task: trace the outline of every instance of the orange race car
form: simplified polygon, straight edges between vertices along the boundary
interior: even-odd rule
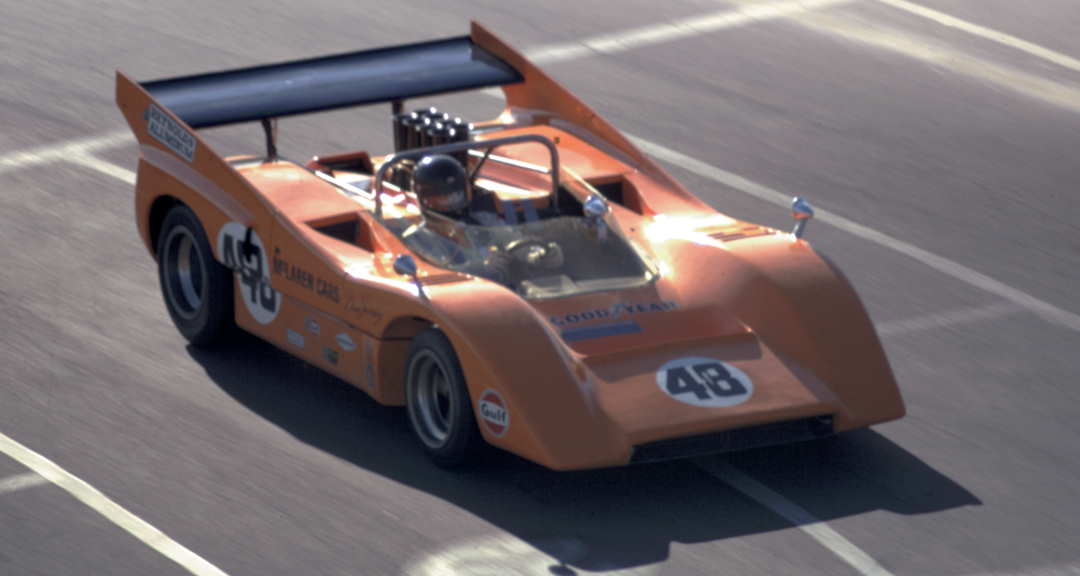
[[[743,222],[718,213],[684,189],[613,127],[508,45],[474,22],[471,36],[139,84],[118,72],[117,102],[141,145],[135,207],[139,232],[157,263],[166,306],[179,331],[196,346],[226,343],[239,327],[353,384],[383,404],[406,405],[413,430],[434,462],[451,467],[475,456],[484,441],[553,469],[582,469],[684,457],[815,438],[901,417],[905,406],[872,324],[854,290],[838,270],[799,237],[812,209],[798,198],[792,207],[798,225],[791,234]],[[277,157],[275,138],[278,117],[379,102],[392,103],[394,153],[351,152],[317,156],[301,165]],[[496,120],[468,125],[432,109],[404,112],[405,99],[501,85],[508,106]],[[248,121],[261,121],[266,133],[266,157],[220,157],[194,129]]]

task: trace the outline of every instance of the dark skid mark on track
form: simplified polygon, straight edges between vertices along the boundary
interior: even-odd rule
[[[634,567],[666,560],[672,542],[698,543],[792,528],[788,522],[688,461],[574,472],[554,472],[507,453],[491,448],[479,466],[448,472],[431,465],[413,437],[403,409],[380,406],[360,390],[261,341],[246,336],[235,348],[223,350],[187,349],[221,388],[247,407],[304,442],[368,470],[439,497],[490,522],[570,566],[592,571]],[[864,430],[818,441],[720,456],[825,521],[881,509],[900,514],[920,514],[980,503],[972,494],[876,432]]]

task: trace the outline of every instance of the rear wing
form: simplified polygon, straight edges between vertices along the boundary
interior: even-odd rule
[[[547,124],[574,131],[579,137],[619,157],[627,164],[664,182],[669,188],[693,197],[613,126],[507,43],[473,20],[467,36],[268,65],[138,83],[120,71],[117,75],[117,102],[141,144],[171,152],[190,163],[195,163],[195,150],[206,145],[193,129],[260,120],[267,135],[268,157],[274,157],[274,138],[269,120],[280,117],[389,101],[398,113],[405,99],[499,86],[506,96],[511,122]],[[228,166],[215,152],[206,147],[222,166]]]
[[[522,74],[466,36],[429,42],[349,53],[290,62],[140,83],[155,100],[190,127],[195,129],[409,98],[516,83],[523,80]]]

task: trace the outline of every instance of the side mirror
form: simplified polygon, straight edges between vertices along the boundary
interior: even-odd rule
[[[591,220],[598,220],[602,218],[606,215],[608,208],[607,204],[601,196],[591,195],[585,202],[583,206],[584,215]]]
[[[393,269],[395,273],[404,276],[410,276],[416,285],[419,296],[424,297],[423,289],[418,279],[417,274],[418,268],[415,260],[411,255],[403,254],[395,258],[393,265]]]
[[[588,222],[588,225],[595,230],[597,240],[602,243],[607,242],[607,227],[603,219],[609,209],[607,202],[600,196],[595,194],[588,197],[583,205],[583,212]]]
[[[814,216],[814,211],[810,204],[802,197],[795,197],[791,203],[792,216],[796,221],[796,225],[791,234],[796,238],[801,238],[807,222]]]
[[[399,256],[394,260],[393,267],[394,272],[400,275],[409,276],[415,278],[418,270],[415,260],[411,255],[404,254]]]

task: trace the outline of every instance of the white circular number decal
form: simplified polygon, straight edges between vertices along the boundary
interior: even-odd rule
[[[714,359],[701,357],[687,357],[671,361],[663,365],[657,373],[657,384],[666,394],[682,402],[703,407],[728,407],[737,405],[749,399],[753,392],[753,383],[745,373],[731,365]]]
[[[280,307],[280,295],[270,286],[270,268],[265,249],[257,233],[251,231],[250,244],[245,255],[244,246],[247,230],[242,224],[231,222],[223,226],[219,233],[217,243],[218,253],[223,260],[225,265],[236,272],[245,305],[255,320],[262,324],[268,324],[275,319]]]

